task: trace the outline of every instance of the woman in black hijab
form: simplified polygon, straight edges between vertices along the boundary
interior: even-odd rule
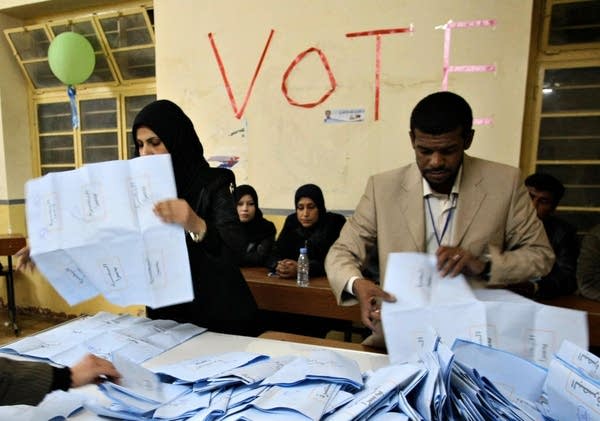
[[[166,223],[179,223],[189,234],[186,238],[195,297],[192,302],[155,309],[147,308],[147,315],[154,319],[171,319],[180,322],[190,322],[214,331],[238,334],[257,334],[254,324],[257,309],[252,295],[239,269],[238,264],[244,244],[243,235],[231,192],[235,185],[235,176],[230,170],[210,167],[203,155],[203,148],[191,121],[179,106],[168,100],[158,100],[144,107],[135,118],[132,128],[132,134],[136,150],[136,156],[166,153],[171,154],[178,198],[155,203],[154,213]]]
[[[307,247],[310,264],[309,271],[311,277],[325,276],[324,261],[328,251],[337,238],[346,220],[343,215],[326,211],[322,190],[315,184],[307,184],[298,188],[295,194],[295,204],[296,212],[287,217],[281,232],[275,244],[273,252],[269,260],[269,268],[280,276],[286,278],[294,278],[297,273],[297,260],[300,247]]]
[[[274,224],[264,218],[262,212],[259,207],[258,197],[255,189],[249,185],[239,185],[234,191],[234,198],[237,205],[237,211],[244,230],[246,243],[245,251],[242,257],[241,266],[264,266],[265,262],[271,251],[275,238],[276,230]]]

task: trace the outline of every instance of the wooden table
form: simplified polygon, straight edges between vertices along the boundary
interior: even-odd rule
[[[577,310],[586,311],[588,315],[589,345],[591,347],[600,348],[600,302],[577,295],[570,295],[551,299],[537,300],[541,303],[549,305],[572,309]]]
[[[259,309],[263,310],[320,317],[353,322],[361,322],[359,305],[347,306],[339,306],[331,289],[326,277],[311,278],[309,286],[305,287],[298,287],[294,279],[284,279],[277,277],[269,277],[267,268],[242,268],[242,272],[251,290]],[[351,331],[346,330],[345,339],[350,341]]]
[[[19,330],[16,321],[16,310],[13,275],[12,260],[12,256],[27,244],[24,236],[20,234],[0,234],[0,256],[7,256],[7,269],[3,268],[0,264],[0,276],[6,276],[7,299],[8,303],[9,319],[16,336],[18,336]]]

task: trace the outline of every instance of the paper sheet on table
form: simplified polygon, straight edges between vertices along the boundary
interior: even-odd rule
[[[188,323],[182,324],[164,320],[152,320],[145,318],[128,315],[116,315],[105,312],[100,312],[95,315],[81,317],[53,328],[0,347],[0,352],[22,355],[51,361],[62,365],[71,366],[84,357],[88,352],[109,359],[116,353],[135,362],[140,363],[165,351],[207,330]]]
[[[71,306],[100,294],[113,303],[119,305],[147,305],[155,308],[193,300],[193,291],[184,231],[180,225],[163,223],[151,211],[156,202],[177,197],[170,155],[156,155],[124,161],[111,161],[86,165],[76,170],[54,173],[26,182],[26,210],[31,256],[38,268]]]
[[[382,306],[382,321],[390,362],[416,361],[432,327],[446,343],[450,343],[459,338],[505,350],[547,367],[563,339],[567,339],[584,348],[588,346],[587,316],[584,312],[543,305],[524,298],[505,290],[472,290],[463,275],[452,278],[440,276],[436,268],[435,256],[419,253],[390,253],[385,278],[385,290],[395,295],[398,301],[394,303],[384,302]]]

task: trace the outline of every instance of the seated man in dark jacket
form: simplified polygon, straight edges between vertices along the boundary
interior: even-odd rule
[[[564,194],[565,188],[559,180],[548,174],[536,173],[526,177],[525,182],[538,217],[543,223],[547,235],[556,257],[555,262],[550,273],[542,278],[514,285],[511,289],[516,292],[534,299],[554,298],[558,296],[572,294],[577,289],[576,268],[579,251],[579,245],[575,227],[553,214]]]

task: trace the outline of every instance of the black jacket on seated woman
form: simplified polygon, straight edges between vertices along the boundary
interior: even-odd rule
[[[343,215],[326,211],[323,193],[317,185],[307,184],[298,188],[295,194],[295,204],[296,212],[287,216],[283,227],[278,237],[268,264],[269,269],[283,277],[292,278],[296,276],[295,262],[298,258],[300,248],[304,247],[308,248],[308,255],[310,263],[309,271],[310,277],[325,276],[324,261],[330,247],[337,239],[346,219]],[[287,261],[291,267],[288,272],[281,265]]]
[[[245,250],[242,255],[241,260],[241,266],[251,267],[264,266],[270,254],[275,241],[276,229],[274,224],[264,218],[259,206],[257,191],[251,185],[239,185],[234,191],[234,198],[237,205],[237,209],[244,235],[245,245]]]

